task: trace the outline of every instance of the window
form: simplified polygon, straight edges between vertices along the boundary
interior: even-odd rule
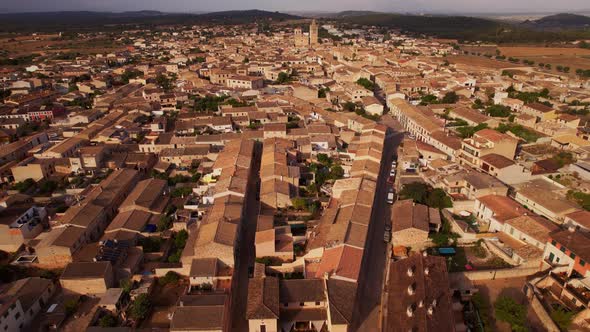
[[[299,304],[301,307],[305,306],[305,303],[304,302],[300,302]]]
[[[264,325],[260,325],[260,332],[266,332],[266,326]]]
[[[574,253],[570,253],[570,257],[573,259],[577,258],[576,257],[576,255]]]
[[[556,246],[557,242],[554,240],[552,240],[551,243],[553,246]]]
[[[564,246],[561,246],[560,250],[564,253],[565,253],[566,249]]]
[[[319,303],[321,302],[317,301],[314,303],[319,306],[321,304]]]
[[[585,266],[586,262],[584,260],[580,260],[579,264],[582,266]]]
[[[16,312],[15,317],[14,315],[15,319],[19,319],[21,315],[20,312]]]
[[[288,303],[284,303],[284,306],[287,307],[288,307]]]

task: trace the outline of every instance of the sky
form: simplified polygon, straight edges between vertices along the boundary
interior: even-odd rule
[[[394,12],[462,13],[525,13],[548,12],[566,12],[573,13],[590,10],[590,0],[584,0],[477,0],[320,0],[215,0],[117,0],[0,0],[0,12],[32,12],[55,11],[116,11],[158,10],[165,12],[199,12],[250,9],[257,9],[277,11],[323,11],[336,12],[346,10],[368,10]]]

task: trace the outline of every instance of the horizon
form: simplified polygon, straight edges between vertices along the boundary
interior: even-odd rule
[[[212,13],[258,11],[297,15],[312,14],[310,15],[332,14],[330,15],[346,12],[360,12],[389,14],[412,15],[467,16],[528,16],[569,14],[571,15],[590,16],[590,8],[573,11],[509,11],[503,12],[499,11],[491,12],[469,11],[399,11],[377,10],[367,10],[345,9],[337,11],[319,10],[276,10],[256,8],[248,9],[232,9],[222,10],[196,11],[169,11],[154,9],[120,10],[89,10],[85,9],[29,11],[7,11],[0,9],[0,14],[4,15],[11,14],[17,15],[20,14],[40,14],[63,13],[74,13],[79,12],[96,13],[115,14],[153,12],[164,14],[177,14],[196,15]]]
[[[183,13],[188,14],[230,11],[258,10],[287,13],[292,12],[326,14],[347,11],[370,11],[386,13],[397,13],[455,15],[528,15],[570,13],[590,13],[590,6],[586,0],[564,0],[558,3],[552,2],[537,3],[537,0],[524,0],[517,2],[510,0],[497,0],[494,6],[490,6],[486,0],[416,0],[410,3],[400,0],[370,0],[360,4],[356,1],[347,0],[315,2],[310,0],[288,1],[277,2],[268,0],[243,0],[238,2],[233,0],[220,0],[214,3],[206,2],[199,0],[170,0],[165,3],[154,0],[105,0],[98,2],[91,0],[55,0],[49,3],[41,0],[23,0],[0,5],[0,13],[8,14],[67,12],[94,12],[117,13],[149,11],[155,11],[174,14]],[[338,10],[333,8],[344,8]]]

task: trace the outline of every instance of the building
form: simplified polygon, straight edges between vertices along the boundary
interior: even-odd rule
[[[387,308],[387,313],[384,331],[391,332],[421,331],[452,332],[456,331],[456,324],[461,324],[454,320],[454,309],[445,258],[424,255],[416,253],[407,258],[392,262],[389,268]]]
[[[317,24],[315,19],[313,19],[310,25],[309,40],[309,42],[310,46],[314,46],[318,44],[319,30],[318,24]]]
[[[305,34],[301,28],[294,28],[294,45],[297,47],[316,46],[319,42],[319,28],[317,24],[315,18],[311,23],[309,27],[309,33]]]
[[[113,268],[110,262],[106,261],[102,261],[100,262],[76,262],[68,264],[65,268],[60,277],[60,283],[64,292],[85,295],[96,295],[105,293],[109,288],[113,287],[115,281],[114,278]]]
[[[475,133],[472,138],[467,138],[462,141],[462,145],[459,157],[459,163],[463,165],[467,165],[474,168],[481,168],[483,164],[481,158],[490,154],[496,154],[504,157],[510,160],[513,160],[516,152],[518,141],[506,134],[501,133],[491,129],[484,129]]]
[[[170,332],[202,331],[215,332],[229,332],[231,328],[231,320],[230,303],[228,295],[224,294],[208,294],[182,295],[179,301],[179,305],[175,307],[171,316],[170,327]]]
[[[31,277],[18,280],[14,282],[4,285],[0,290],[0,330],[5,331],[27,331],[29,326],[35,319],[40,312],[45,309],[57,288],[51,280],[37,277]]]
[[[553,108],[543,104],[537,103],[530,103],[532,104],[527,104],[521,107],[520,112],[535,117],[537,123],[556,119],[557,117],[556,111]]]
[[[442,224],[439,210],[428,206],[414,203],[411,199],[406,200],[399,200],[392,206],[392,240],[398,245],[406,246],[410,247],[424,243],[427,239],[429,232],[438,232]]]
[[[17,252],[20,247],[28,241],[37,237],[43,230],[43,223],[47,217],[47,213],[44,207],[40,207],[25,205],[11,206],[5,209],[0,209],[0,250],[8,252]]]

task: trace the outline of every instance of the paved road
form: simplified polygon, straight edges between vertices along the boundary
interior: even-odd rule
[[[260,158],[261,146],[257,146],[255,150],[255,155],[253,169],[253,178],[248,189],[247,200],[245,204],[245,210],[241,232],[242,237],[239,246],[238,259],[236,262],[233,277],[238,279],[233,294],[232,326],[231,331],[248,332],[248,322],[245,317],[247,305],[248,291],[248,267],[253,266],[255,258],[255,249],[254,244],[257,216],[259,212],[260,203],[257,199],[257,194],[259,183]]]
[[[398,132],[394,132],[386,138],[384,147],[379,179],[378,178],[373,210],[372,219],[370,224],[368,238],[366,242],[365,253],[363,264],[359,278],[359,287],[352,327],[352,331],[376,331],[380,330],[381,322],[381,312],[380,314],[382,292],[385,273],[387,246],[383,239],[385,225],[390,219],[390,205],[386,203],[387,188],[387,180],[390,171],[394,153],[401,142],[402,134]]]

